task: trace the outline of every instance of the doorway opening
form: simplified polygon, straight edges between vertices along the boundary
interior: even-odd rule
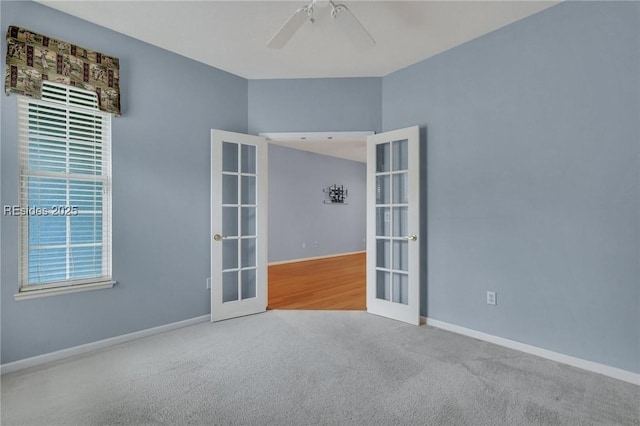
[[[343,310],[366,310],[366,137],[374,132],[306,132],[302,133],[260,133],[269,141],[269,201],[268,309]],[[329,187],[343,188],[345,197],[334,204],[329,197]]]
[[[312,208],[307,215],[296,210],[304,196],[314,196],[314,191],[281,191],[284,186],[268,182],[267,150],[277,145],[264,143],[267,138],[211,129],[211,278],[216,284],[211,287],[211,322],[262,312],[267,309],[267,264],[274,252],[267,247],[272,241],[267,234],[300,236],[304,230],[315,230],[318,218],[331,218],[330,209],[317,216],[318,209]],[[366,237],[361,238],[366,247],[366,312],[416,325],[420,325],[420,246],[418,242],[420,231],[420,130],[418,125],[368,136],[366,144],[367,157],[365,186],[361,191],[366,209],[366,215],[356,210],[354,217],[365,221]],[[332,244],[355,229],[361,235],[361,230],[346,221],[332,219],[330,230],[322,233],[323,243]],[[272,223],[280,223],[284,228],[277,233],[268,224],[267,209],[270,203],[283,207],[282,213],[299,220],[285,220],[284,216],[276,215]],[[299,182],[311,176],[337,176],[333,171],[322,168],[319,173],[310,173],[309,167],[300,168],[285,182]],[[284,259],[311,259],[307,256],[299,256],[300,249],[293,245],[293,256]],[[300,165],[295,160],[286,164]],[[348,204],[332,204],[334,208]],[[306,248],[306,240],[302,240],[302,248]],[[317,240],[316,249],[323,245]]]

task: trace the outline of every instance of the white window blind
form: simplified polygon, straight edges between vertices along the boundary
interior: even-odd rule
[[[18,105],[19,157],[20,167],[20,291],[70,286],[111,281],[111,115],[97,110],[97,94],[73,87],[44,82],[41,101],[19,96]]]

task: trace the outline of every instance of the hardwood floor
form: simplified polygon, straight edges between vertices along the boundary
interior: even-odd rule
[[[309,310],[366,310],[366,253],[355,254],[322,259],[268,266],[268,309]]]

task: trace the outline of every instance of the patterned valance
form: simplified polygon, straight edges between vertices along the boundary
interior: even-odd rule
[[[9,26],[7,34],[7,47],[5,93],[16,93],[40,99],[43,79],[92,91],[98,94],[99,108],[104,111],[120,115],[119,59],[83,48],[70,43],[50,38],[16,26]]]

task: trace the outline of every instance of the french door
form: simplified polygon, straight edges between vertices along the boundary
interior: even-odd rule
[[[217,130],[211,130],[211,322],[265,311],[267,306],[267,143],[265,138]]]
[[[420,263],[419,244],[417,240],[420,233],[419,202],[419,127],[415,126],[408,128],[367,136],[367,312],[416,325],[420,324]]]

